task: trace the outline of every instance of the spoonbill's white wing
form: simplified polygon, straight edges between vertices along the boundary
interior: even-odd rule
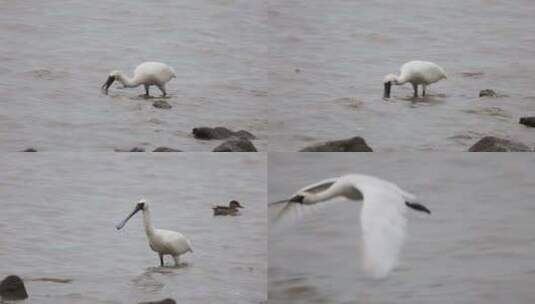
[[[164,83],[168,81],[176,75],[174,69],[167,65],[163,63],[157,62],[144,62],[136,67],[134,74],[134,78],[139,79],[145,81],[155,81],[160,83]]]
[[[363,256],[364,268],[368,273],[377,278],[384,277],[397,265],[402,245],[406,236],[405,199],[399,191],[391,191],[397,189],[401,191],[398,187],[391,183],[373,182],[360,187],[364,195],[364,201],[361,212],[361,223],[364,245]]]
[[[402,65],[400,72],[400,78],[407,78],[417,82],[425,83],[430,84],[438,81],[444,78],[447,78],[445,71],[439,66],[434,63],[426,61],[411,61]]]
[[[340,178],[336,177],[335,178],[331,178],[327,179],[321,181],[304,187],[297,191],[294,195],[296,195],[304,192],[309,193],[315,193],[327,190],[330,187]]]
[[[191,242],[180,233],[175,231],[165,230],[159,229],[155,229],[155,233],[158,239],[157,242],[157,246],[161,248],[160,252],[164,252],[170,254],[177,255],[183,254],[191,250]]]

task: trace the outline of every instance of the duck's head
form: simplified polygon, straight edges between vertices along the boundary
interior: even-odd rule
[[[398,79],[396,75],[392,74],[387,74],[389,75],[386,75],[383,82],[384,82],[384,98],[390,98],[392,84],[397,85],[398,85]]]
[[[121,222],[116,226],[116,229],[119,230],[122,228],[123,228],[127,221],[139,211],[147,211],[149,208],[149,204],[145,199],[141,199],[136,205],[136,206],[132,212]]]
[[[106,81],[102,86],[101,89],[103,93],[107,95],[108,94],[108,90],[109,88],[115,80],[117,80],[121,73],[120,71],[116,70],[115,70],[111,72],[110,73]]]
[[[232,208],[244,208],[238,201],[234,200],[232,200],[231,202],[230,200],[229,207]]]

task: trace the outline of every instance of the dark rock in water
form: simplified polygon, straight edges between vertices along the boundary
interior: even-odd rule
[[[471,147],[469,148],[468,152],[530,152],[532,151],[529,147],[522,143],[512,141],[491,136],[486,136],[480,140]]]
[[[233,137],[223,143],[215,148],[214,148],[213,152],[257,152],[256,148],[254,146],[249,140],[245,138],[241,138]]]
[[[23,152],[37,152],[37,150],[33,148],[27,148],[27,149],[20,151]]]
[[[131,149],[122,149],[118,148],[113,151],[117,152],[145,152],[145,149],[141,147],[134,147]]]
[[[4,300],[20,300],[28,298],[28,295],[24,283],[21,278],[15,275],[10,275],[3,280],[0,284],[0,297]]]
[[[170,298],[166,298],[166,299],[159,301],[142,302],[138,303],[141,304],[176,304],[176,302],[175,300]]]
[[[200,127],[198,128],[193,128],[192,132],[195,138],[200,139],[206,140],[217,139],[225,139],[231,137],[236,137],[245,138],[251,140],[257,138],[249,132],[244,130],[240,130],[236,132],[224,127],[217,127],[213,128],[207,127]]]
[[[367,144],[365,140],[361,137],[357,136],[349,139],[330,141],[313,145],[300,150],[300,152],[374,152]]]
[[[159,147],[157,147],[157,148],[152,151],[154,152],[184,152],[181,150],[175,149],[163,146]]]
[[[157,100],[153,102],[153,106],[156,108],[165,109],[171,109],[172,107],[169,103],[164,100]]]
[[[525,125],[529,127],[535,127],[535,116],[530,116],[532,117],[524,117],[520,118],[519,123]]]
[[[256,137],[251,133],[245,130],[241,130],[234,132],[233,136],[241,138],[245,138],[251,140],[256,139]]]
[[[497,96],[496,92],[491,89],[484,89],[479,92],[479,97],[497,97]]]

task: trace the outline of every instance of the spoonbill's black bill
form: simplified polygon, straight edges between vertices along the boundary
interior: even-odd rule
[[[139,211],[143,209],[143,207],[138,204],[134,210],[122,221],[117,225],[116,224],[116,229],[119,230],[124,227],[128,220],[132,217]]]
[[[102,85],[101,90],[103,93],[107,95],[108,94],[108,90],[109,88],[115,80],[115,77],[111,76],[109,76],[105,83]]]

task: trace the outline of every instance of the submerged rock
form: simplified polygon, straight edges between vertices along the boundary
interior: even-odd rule
[[[157,147],[157,148],[152,151],[154,152],[184,152],[181,150],[175,149],[163,146],[159,147]]]
[[[367,144],[365,140],[361,137],[356,136],[352,138],[340,140],[330,141],[313,145],[300,150],[300,152],[374,152]]]
[[[175,300],[170,298],[166,298],[166,299],[158,301],[141,302],[138,304],[176,304],[176,302]]]
[[[145,152],[145,149],[141,147],[134,147],[131,149],[123,149],[119,148],[113,150],[116,152]]]
[[[224,139],[228,138],[233,137],[245,138],[251,140],[257,138],[253,134],[249,132],[244,130],[240,130],[235,132],[227,128],[223,127],[217,127],[213,128],[207,127],[200,127],[192,129],[193,136],[198,139],[208,140],[215,139]]]
[[[526,145],[522,143],[496,137],[492,136],[486,136],[480,140],[471,147],[469,148],[468,152],[531,152],[532,150]]]
[[[257,152],[257,151],[254,145],[246,138],[244,138],[232,137],[215,148],[214,148],[213,152]]]
[[[28,148],[26,149],[19,152],[39,152],[34,148]]]
[[[21,278],[15,275],[10,275],[3,280],[0,284],[0,297],[4,300],[20,300],[28,298],[28,295],[24,283]]]
[[[524,117],[520,118],[519,123],[525,125],[529,127],[535,127],[535,116],[530,116],[532,117]]]
[[[484,89],[479,92],[479,97],[497,97],[497,95],[495,91],[491,89]]]
[[[172,107],[167,101],[163,100],[157,100],[153,102],[153,107],[163,109],[171,109]]]

